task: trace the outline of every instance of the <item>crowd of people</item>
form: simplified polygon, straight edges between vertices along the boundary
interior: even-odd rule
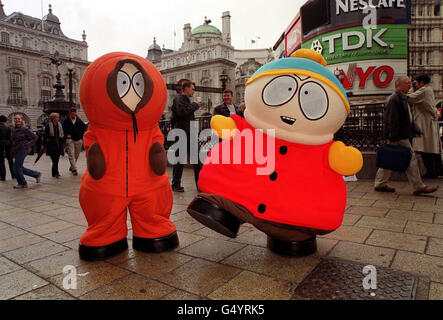
[[[36,179],[36,183],[40,182],[42,174],[41,172],[29,169],[24,167],[24,160],[34,147],[39,139],[39,136],[33,132],[25,124],[20,114],[15,114],[13,118],[13,126],[7,126],[7,118],[3,115],[0,116],[0,180],[5,181],[6,175],[5,158],[8,161],[10,173],[12,178],[17,180],[17,184],[13,187],[18,190],[29,187],[25,177],[25,175]],[[51,158],[52,166],[52,177],[56,178],[60,178],[59,165],[59,158],[67,152],[70,164],[70,170],[73,175],[78,175],[76,164],[83,145],[82,139],[86,129],[86,125],[77,115],[76,109],[71,109],[67,118],[61,124],[59,113],[50,113],[48,122],[44,127],[44,133],[38,149],[39,154],[45,153]]]

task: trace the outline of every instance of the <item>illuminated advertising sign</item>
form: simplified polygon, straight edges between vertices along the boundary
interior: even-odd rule
[[[328,64],[333,64],[354,61],[382,59],[407,59],[408,55],[407,44],[407,25],[381,24],[372,29],[361,26],[342,29],[322,34],[303,43],[301,47],[315,50],[323,55]]]
[[[297,49],[301,44],[302,39],[301,32],[301,20],[296,18],[295,21],[285,34],[286,47],[285,52],[286,50],[287,55],[289,55]]]
[[[407,60],[392,59],[387,59],[383,60],[379,60],[350,62],[326,66],[335,74],[339,73],[344,87],[349,94],[351,90],[353,95],[387,94],[392,93],[395,89],[395,80],[397,77],[407,75]]]

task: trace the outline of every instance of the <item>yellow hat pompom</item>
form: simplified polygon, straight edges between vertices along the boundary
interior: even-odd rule
[[[313,50],[309,49],[299,49],[290,55],[290,57],[294,57],[301,58],[309,59],[318,63],[324,66],[328,65],[327,64],[327,63],[323,56],[319,53]]]

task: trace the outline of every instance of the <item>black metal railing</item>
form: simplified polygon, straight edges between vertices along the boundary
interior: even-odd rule
[[[376,151],[379,146],[385,143],[385,140],[383,135],[384,121],[384,106],[382,102],[378,104],[352,105],[350,113],[347,118],[345,123],[342,127],[334,136],[334,140],[339,140],[345,143],[346,145],[355,147],[361,151]],[[165,148],[167,149],[175,142],[167,141],[167,136],[171,128],[169,120],[163,120],[158,123],[165,138]],[[211,116],[202,116],[194,119],[199,122],[199,131],[210,128],[210,122]],[[199,141],[200,147],[207,142],[205,141]]]
[[[376,151],[378,147],[384,143],[385,141],[383,133],[384,125],[384,106],[383,102],[378,104],[352,105],[350,113],[347,118],[345,123],[339,131],[334,135],[334,140],[339,140],[350,146],[354,146],[361,151]]]

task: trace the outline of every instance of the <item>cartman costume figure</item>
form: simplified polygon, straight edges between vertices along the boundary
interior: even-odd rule
[[[160,252],[178,247],[178,239],[175,227],[169,218],[172,207],[173,197],[166,169],[167,159],[163,144],[164,138],[158,125],[166,103],[167,91],[162,75],[149,61],[136,55],[120,52],[105,54],[90,64],[82,78],[80,86],[80,100],[85,113],[89,121],[89,126],[84,138],[87,161],[87,170],[81,180],[79,201],[88,222],[88,228],[80,239],[79,252],[81,258],[85,260],[101,260],[128,249],[127,236],[127,209],[130,213],[133,235],[133,249],[149,252]]]
[[[303,256],[316,252],[316,235],[322,235],[333,231],[341,225],[346,203],[346,187],[342,175],[353,175],[361,169],[363,162],[361,153],[356,149],[332,140],[334,134],[344,123],[350,108],[344,88],[332,73],[326,67],[326,61],[319,53],[305,48],[295,52],[291,57],[273,61],[261,67],[246,83],[245,99],[246,107],[244,119],[235,115],[230,117],[216,116],[211,119],[211,126],[223,140],[210,151],[200,174],[199,185],[201,192],[190,204],[187,210],[190,215],[213,230],[230,237],[236,237],[240,224],[250,223],[268,235],[268,248],[282,255]],[[258,132],[266,133],[273,129],[274,139],[261,139],[262,150],[273,150],[266,155],[275,157],[273,171],[259,175],[259,169],[264,167],[262,160],[245,161],[251,154],[256,154]],[[248,141],[246,131],[252,132],[252,138]],[[241,152],[241,163],[234,161],[239,154]],[[229,155],[223,154],[227,150],[231,150]]]

